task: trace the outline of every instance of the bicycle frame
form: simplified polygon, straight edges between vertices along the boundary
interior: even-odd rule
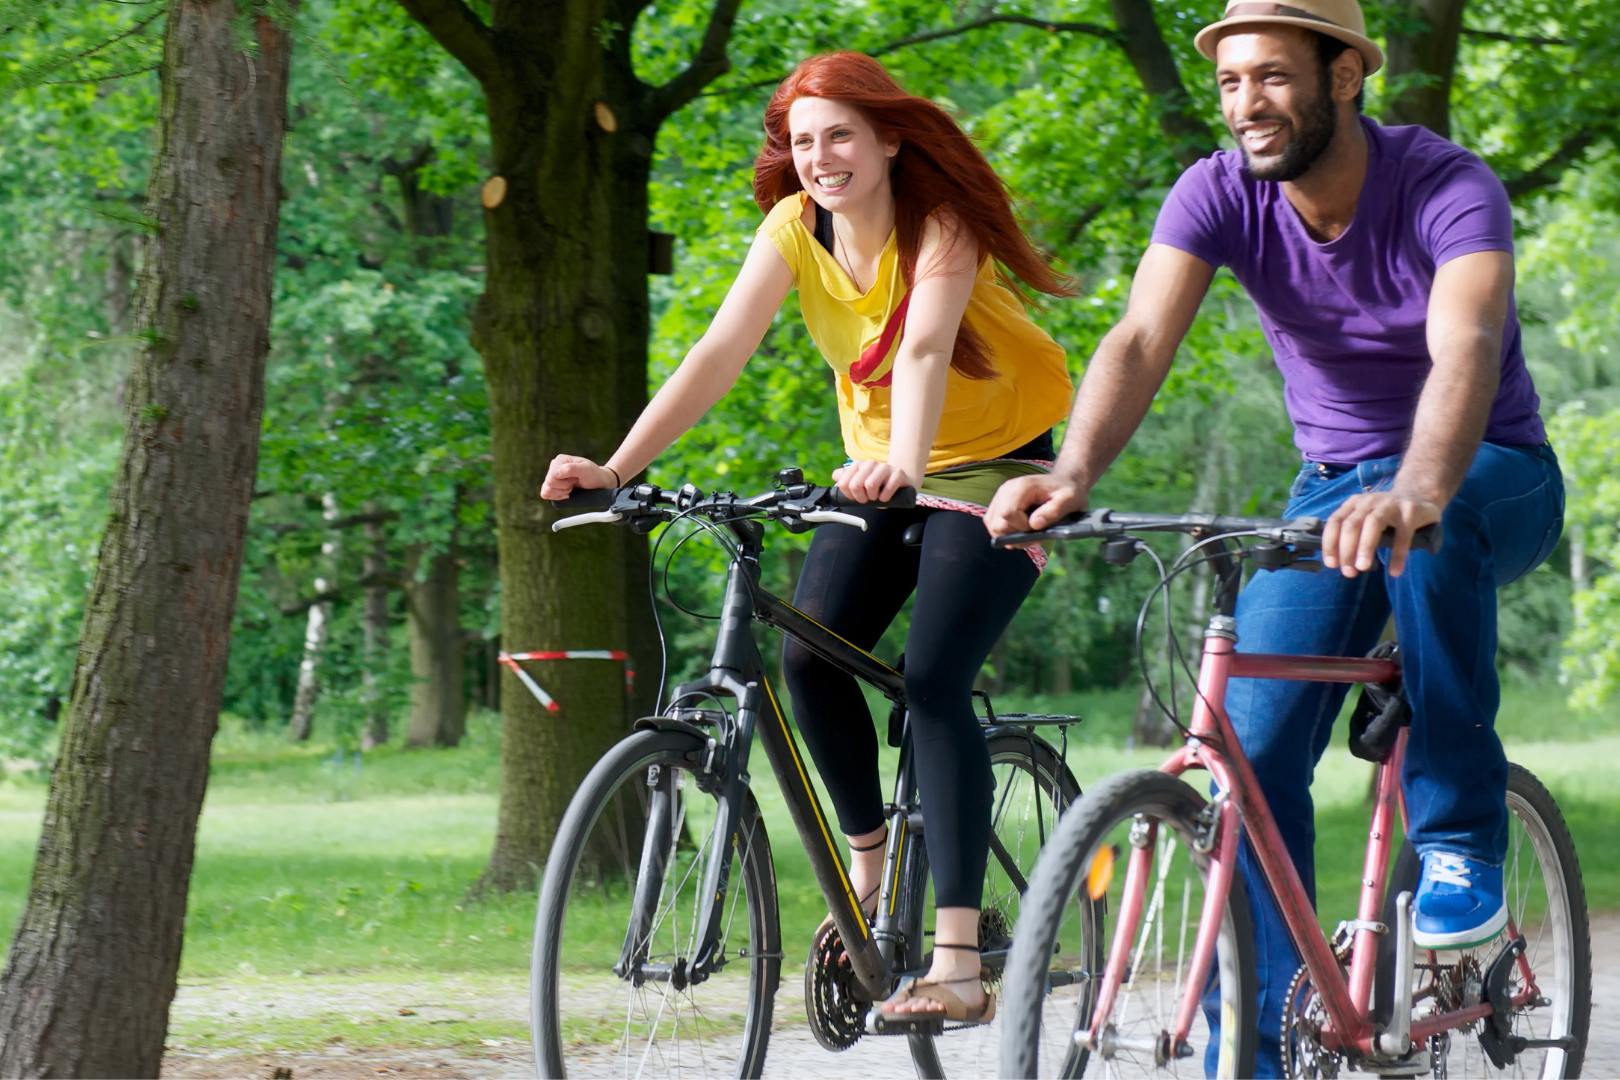
[[[1231,677],[1396,685],[1401,672],[1395,660],[1238,653],[1234,618],[1217,613],[1206,629],[1195,705],[1186,743],[1162,763],[1159,770],[1175,777],[1197,768],[1209,772],[1216,786],[1214,839],[1209,849],[1209,878],[1187,983],[1170,1033],[1170,1047],[1185,1047],[1214,958],[1216,934],[1235,874],[1240,826],[1247,832],[1257,859],[1330,1021],[1321,1038],[1325,1048],[1386,1060],[1393,1055],[1378,1045],[1379,1028],[1371,1012],[1379,933],[1394,931],[1379,924],[1396,815],[1405,816],[1399,780],[1408,732],[1403,727],[1377,773],[1376,797],[1360,888],[1348,977],[1343,974],[1224,707],[1226,684]],[[1136,931],[1148,886],[1153,843],[1137,846],[1133,837],[1120,913],[1090,1036],[1097,1046],[1129,964],[1129,944]],[[1483,1003],[1412,1022],[1408,1049],[1422,1045],[1429,1037],[1491,1014],[1491,1005]],[[1517,958],[1524,985],[1513,1000],[1516,1006],[1540,994],[1523,953]],[[1505,940],[1512,941],[1519,933],[1510,919]]]

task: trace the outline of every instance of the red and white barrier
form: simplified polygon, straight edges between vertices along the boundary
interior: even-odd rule
[[[510,653],[503,651],[498,654],[498,661],[509,668],[531,694],[550,712],[560,711],[559,703],[520,666],[520,661],[601,660],[621,662],[625,665],[626,695],[633,691],[634,673],[630,656],[626,651],[613,649],[587,649],[583,650],[556,650]]]

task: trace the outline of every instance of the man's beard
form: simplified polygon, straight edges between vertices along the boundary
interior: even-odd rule
[[[1304,176],[1328,148],[1336,131],[1336,105],[1332,98],[1330,77],[1324,66],[1324,76],[1319,85],[1317,97],[1304,109],[1296,134],[1278,158],[1257,167],[1248,151],[1244,149],[1245,169],[1253,179],[1276,182],[1293,182]]]

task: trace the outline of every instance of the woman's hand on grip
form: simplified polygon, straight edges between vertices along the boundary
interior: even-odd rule
[[[549,500],[567,499],[577,489],[600,489],[618,487],[619,483],[613,471],[586,458],[574,455],[560,454],[553,457],[540,490],[540,497]]]
[[[857,461],[833,470],[832,477],[837,487],[849,498],[859,503],[890,500],[900,488],[917,486],[915,482],[902,468],[884,462],[866,461]]]

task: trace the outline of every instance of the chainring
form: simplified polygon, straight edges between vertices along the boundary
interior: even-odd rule
[[[1281,1053],[1284,1076],[1331,1080],[1338,1077],[1342,1059],[1339,1053],[1321,1047],[1320,1034],[1327,1016],[1325,1005],[1311,983],[1307,969],[1303,965],[1295,974],[1288,987],[1281,1030]]]
[[[812,940],[805,972],[805,1001],[809,1027],[817,1042],[827,1050],[837,1052],[849,1049],[865,1034],[864,1018],[868,1008],[856,995],[857,981],[837,928],[828,920]]]

